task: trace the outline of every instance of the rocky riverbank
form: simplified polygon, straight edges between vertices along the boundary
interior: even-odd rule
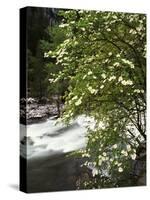
[[[58,104],[57,104],[54,102],[49,101],[49,99],[38,100],[33,98],[26,98],[28,99],[22,98],[20,102],[20,117],[21,123],[25,124],[29,124],[36,123],[44,121],[51,116],[56,117],[56,118],[59,116],[60,112],[63,108],[63,104],[60,103],[59,106],[59,110],[58,108]]]

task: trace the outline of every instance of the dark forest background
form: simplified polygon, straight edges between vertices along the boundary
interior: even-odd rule
[[[62,31],[58,30],[58,24],[60,23],[61,19],[61,18],[58,14],[58,9],[48,8],[35,8],[29,7],[27,10],[27,42],[28,50],[27,48],[28,70],[28,85],[27,83],[28,91],[28,97],[31,97],[39,99],[39,100],[43,98],[51,98],[53,93],[53,96],[58,96],[59,94],[65,92],[60,90],[59,86],[54,87],[53,89],[50,85],[49,78],[51,77],[51,73],[56,72],[57,71],[59,67],[54,65],[55,61],[53,58],[45,58],[44,55],[45,52],[55,49],[58,44],[64,40],[64,35]]]

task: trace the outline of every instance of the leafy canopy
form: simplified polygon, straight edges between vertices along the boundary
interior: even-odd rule
[[[69,81],[69,86],[65,96],[65,107],[62,118],[67,122],[81,114],[94,118],[95,123],[93,128],[88,127],[88,140],[86,149],[81,152],[83,157],[88,157],[89,161],[84,164],[93,166],[93,176],[104,176],[108,178],[116,177],[113,182],[117,184],[116,180],[125,170],[129,169],[129,160],[136,158],[136,148],[146,140],[145,129],[145,121],[146,99],[145,95],[146,85],[146,16],[142,14],[117,13],[111,12],[87,11],[81,11],[69,10],[60,12],[64,18],[62,24],[58,27],[65,30],[66,34],[66,39],[57,47],[55,51],[49,51],[46,56],[51,56],[56,58],[56,65],[62,66],[58,74],[53,74],[53,83],[65,80]]]

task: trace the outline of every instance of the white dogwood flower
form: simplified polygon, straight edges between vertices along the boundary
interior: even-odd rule
[[[90,85],[88,88],[88,90],[89,90],[91,94],[97,94],[98,90],[97,89],[93,89]]]
[[[106,152],[103,152],[103,156],[106,156],[107,155]]]
[[[92,173],[93,177],[98,174],[98,171],[95,167],[92,171]]]
[[[120,82],[124,79],[123,78],[121,75],[118,79],[119,83]]]
[[[82,99],[80,98],[79,100],[75,102],[76,107],[77,106],[81,104],[82,103]]]
[[[91,75],[92,73],[92,71],[90,71],[89,70],[88,75]]]
[[[104,85],[102,85],[101,84],[100,89],[103,89],[104,87]]]
[[[117,144],[115,144],[111,147],[115,149],[117,148]]]
[[[106,78],[106,74],[102,73],[104,74],[101,74],[102,78],[106,79],[104,78]]]
[[[119,172],[123,172],[123,168],[121,167],[119,167],[118,170]]]
[[[116,78],[116,76],[112,76],[107,80],[112,81],[110,80],[115,80]]]
[[[126,147],[128,152],[129,151],[131,150],[131,145],[128,144]]]
[[[59,27],[63,28],[69,26],[69,24],[60,24]]]
[[[128,155],[127,151],[123,150],[122,149],[121,154],[125,155],[123,156],[128,156]]]
[[[127,80],[125,80],[123,80],[121,81],[122,85],[133,85],[133,82],[130,80],[125,81]]]
[[[78,96],[75,96],[71,99],[74,100],[78,99]]]
[[[136,158],[136,154],[131,154],[131,157],[134,161]]]

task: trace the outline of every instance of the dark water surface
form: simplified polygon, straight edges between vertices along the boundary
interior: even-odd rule
[[[28,160],[27,169],[27,192],[32,192],[30,193],[37,192],[60,191],[69,190],[73,190],[77,189],[77,187],[76,183],[80,176],[84,173],[82,168],[81,167],[84,161],[83,158],[67,157],[67,155],[65,154],[57,154],[57,155],[50,157],[45,157],[38,159],[39,158],[32,160]]]

